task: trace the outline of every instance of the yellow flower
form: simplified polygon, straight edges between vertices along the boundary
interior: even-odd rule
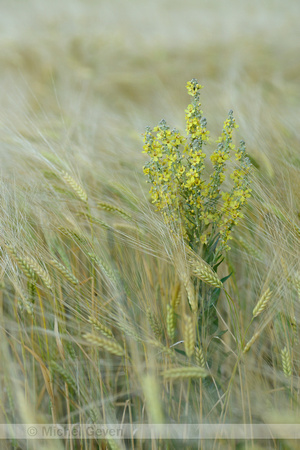
[[[180,177],[181,176],[183,175],[185,171],[185,167],[184,166],[180,166],[177,171],[177,173]]]
[[[192,79],[194,80],[188,82],[186,86],[189,95],[194,96],[197,92],[199,90],[203,88],[203,86],[199,85],[195,79]]]
[[[200,238],[200,242],[203,244],[207,244],[207,237],[204,233]]]
[[[207,184],[201,174],[206,170],[205,160],[206,155],[203,151],[204,146],[209,138],[209,132],[206,127],[207,123],[200,108],[200,86],[195,78],[187,83],[187,91],[193,98],[192,103],[187,106],[185,113],[187,138],[174,128],[172,132],[164,120],[152,130],[148,127],[144,137],[144,152],[149,154],[150,160],[143,169],[152,185],[150,190],[152,201],[156,205],[156,209],[161,211],[166,222],[177,221],[182,223],[184,237],[194,244],[207,244],[209,235],[208,230],[221,236],[220,243],[218,249],[225,250],[229,248],[226,242],[230,239],[233,226],[237,224],[242,215],[241,210],[250,196],[248,176],[250,169],[250,164],[245,152],[245,145],[242,141],[237,151],[232,141],[233,130],[237,127],[231,110],[224,124],[217,148],[210,157],[213,167],[213,171],[209,176]],[[233,186],[229,192],[221,192],[221,186],[225,179],[226,164],[233,152],[240,165],[232,171],[231,176]]]

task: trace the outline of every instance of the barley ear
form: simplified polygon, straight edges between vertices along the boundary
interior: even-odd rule
[[[51,279],[47,271],[45,270],[33,259],[30,257],[26,256],[25,255],[24,260],[27,264],[33,271],[36,275],[38,275],[43,282],[44,282],[45,286],[51,289],[53,288],[53,284]]]
[[[293,280],[294,285],[297,291],[298,297],[300,301],[300,273],[298,272],[297,272]]]
[[[197,304],[194,287],[192,282],[190,278],[187,274],[188,273],[184,273],[182,277],[184,286],[185,286],[186,291],[188,299],[188,301],[192,311],[195,312],[197,309]]]
[[[195,327],[193,323],[192,317],[186,315],[185,317],[184,334],[184,346],[186,354],[188,358],[191,358],[194,352],[195,346]]]
[[[165,346],[165,345],[158,341],[150,340],[148,342],[149,345],[152,345],[160,350],[160,352],[168,356],[173,359],[175,359],[175,354],[173,349]]]
[[[167,307],[167,316],[166,320],[167,328],[167,333],[170,339],[173,340],[175,336],[175,317],[174,310],[172,306],[173,305],[168,304]]]
[[[25,260],[21,257],[19,255],[15,249],[14,248],[14,247],[9,244],[4,244],[5,248],[9,254],[17,263],[19,267],[27,278],[30,280],[34,280],[35,278],[35,273]]]
[[[48,262],[57,269],[61,274],[66,279],[75,286],[79,284],[79,282],[77,278],[62,264],[56,260],[54,259],[52,259]]]
[[[93,253],[87,252],[87,254],[95,264],[96,264],[100,267],[103,272],[107,277],[109,279],[114,283],[117,284],[117,280],[115,275],[114,273],[108,265],[101,259],[96,255]]]
[[[272,291],[268,288],[261,297],[253,310],[253,317],[257,317],[260,314],[265,310],[270,299],[272,295]]]
[[[154,334],[157,339],[160,339],[162,334],[162,329],[158,320],[156,316],[152,313],[150,308],[147,308],[146,313],[147,318],[151,328]]]
[[[203,369],[205,366],[205,360],[202,348],[199,344],[199,347],[196,347],[195,350],[195,360],[198,366],[202,367]]]
[[[104,336],[111,338],[113,337],[113,334],[111,330],[103,324],[97,319],[91,316],[88,317],[88,322],[92,324],[95,328],[96,329],[101,332]]]
[[[166,370],[162,372],[163,377],[166,379],[182,379],[199,378],[203,378],[207,376],[208,375],[207,371],[200,367],[190,366],[192,367],[181,367],[171,368]]]
[[[216,273],[217,272],[214,272],[210,266],[204,263],[200,262],[192,257],[190,257],[189,260],[190,263],[192,268],[192,274],[196,277],[200,279],[207,284],[212,285],[212,286],[222,288],[223,286],[222,282],[219,279]]]
[[[181,297],[180,292],[181,294],[181,286],[179,282],[175,285],[175,287],[173,291],[172,299],[171,303],[175,311],[178,307],[180,303]]]
[[[244,354],[248,352],[249,351],[251,347],[257,339],[258,338],[260,333],[258,332],[254,334],[252,338],[248,341],[243,350],[243,352]]]
[[[83,335],[83,336],[85,340],[94,345],[102,348],[108,352],[117,356],[124,356],[124,348],[120,346],[117,342],[111,339],[106,338],[97,336],[91,333],[87,333]]]
[[[66,172],[63,171],[62,173],[62,177],[66,183],[70,186],[77,195],[79,199],[86,203],[88,199],[88,197],[86,193],[82,187],[75,181],[73,177]]]
[[[122,216],[127,219],[132,219],[132,216],[126,212],[126,211],[121,208],[115,206],[106,202],[98,202],[97,204],[98,208],[103,209],[106,211],[110,212],[114,212]]]
[[[287,378],[291,377],[292,373],[291,360],[289,352],[286,346],[283,350],[282,348],[281,355],[283,371],[285,375]]]
[[[262,260],[263,259],[262,255],[256,248],[252,246],[242,238],[240,237],[238,241],[240,244],[250,256],[252,256],[260,260]]]
[[[57,363],[57,362],[53,360],[50,362],[50,366],[53,371],[60,375],[60,376],[69,387],[71,387],[76,393],[78,386],[77,388],[77,384],[73,378],[67,370],[63,367],[58,364]]]

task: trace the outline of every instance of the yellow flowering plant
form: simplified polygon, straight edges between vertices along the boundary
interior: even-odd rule
[[[243,216],[241,211],[251,194],[249,175],[251,165],[246,153],[244,140],[240,142],[238,150],[233,143],[233,131],[237,126],[231,110],[224,124],[222,133],[216,142],[218,147],[212,152],[210,158],[212,169],[209,173],[205,148],[210,141],[209,133],[206,120],[201,109],[200,94],[202,87],[195,78],[186,85],[188,93],[193,99],[185,111],[186,127],[186,136],[182,135],[177,129],[170,129],[165,120],[161,120],[158,126],[153,128],[147,127],[144,136],[144,151],[151,157],[143,169],[152,186],[150,190],[152,201],[155,205],[157,210],[161,211],[167,223],[176,222],[189,246],[197,253],[201,252],[202,258],[214,268],[221,262],[224,252],[230,249],[228,242],[233,228]],[[225,187],[225,173],[234,152],[235,156],[235,165],[230,176],[233,181],[226,191]]]
[[[245,142],[241,141],[237,150],[233,142],[233,133],[237,126],[231,109],[223,126],[221,136],[213,142],[207,127],[207,122],[201,109],[200,94],[202,87],[194,78],[186,86],[192,101],[185,109],[186,135],[181,134],[177,129],[170,129],[165,120],[161,120],[158,126],[153,128],[147,127],[144,136],[144,151],[150,158],[143,169],[151,185],[150,194],[157,211],[161,211],[165,221],[171,229],[182,234],[188,246],[214,270],[210,272],[198,267],[191,272],[194,277],[191,285],[187,286],[188,298],[193,290],[196,295],[194,300],[189,299],[191,310],[198,313],[198,346],[201,340],[216,333],[220,336],[224,331],[218,331],[218,318],[215,307],[220,295],[223,284],[230,275],[226,276],[219,280],[216,275],[218,267],[224,259],[225,252],[230,249],[228,242],[231,238],[232,230],[243,216],[241,211],[251,195],[250,178],[251,163],[246,153]],[[207,156],[210,142],[215,144],[215,149]],[[229,176],[225,176],[229,168]]]

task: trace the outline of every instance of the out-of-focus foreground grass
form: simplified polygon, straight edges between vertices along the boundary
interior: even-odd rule
[[[297,1],[240,2],[176,1],[50,1],[1,1],[0,34],[0,121],[1,193],[0,229],[1,263],[0,323],[1,327],[0,423],[30,423],[121,422],[204,422],[291,423],[299,421],[299,289],[300,184],[299,121],[300,114],[299,5]],[[226,334],[203,333],[203,354],[210,381],[170,381],[161,374],[169,368],[198,365],[170,346],[183,338],[188,304],[176,265],[177,247],[151,204],[143,174],[142,134],[146,125],[154,125],[162,118],[184,130],[184,109],[187,103],[185,83],[195,76],[204,87],[201,101],[212,135],[217,136],[229,109],[233,109],[239,128],[237,137],[245,139],[253,167],[253,194],[243,222],[234,235],[231,249],[221,271],[222,277],[233,271],[227,287],[237,309],[235,316],[222,295],[218,305],[219,329]],[[160,442],[81,441],[44,443],[44,448],[123,448],[159,448]],[[258,299],[269,287],[273,294],[267,310],[252,322],[252,311]],[[174,341],[170,340],[170,324],[166,323],[167,305],[179,303]],[[216,448],[243,448],[243,442],[216,442]],[[249,351],[241,356],[242,346],[254,336],[258,338]],[[26,448],[25,443],[11,440],[2,448]],[[297,448],[297,444],[273,441],[274,448]],[[104,207],[97,203],[106,202],[121,210]],[[170,449],[183,446],[170,441]],[[213,444],[202,442],[203,449]],[[270,443],[260,443],[263,449]]]

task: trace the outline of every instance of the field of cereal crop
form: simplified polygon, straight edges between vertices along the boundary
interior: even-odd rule
[[[0,22],[0,197],[0,424],[0,449],[212,449],[298,449],[299,443],[283,424],[299,424],[300,318],[300,160],[299,143],[300,115],[299,4],[296,0],[259,2],[187,0],[70,1],[2,0]],[[71,427],[76,424],[128,426],[121,438],[112,432],[79,437],[65,434],[58,439],[38,439],[40,427],[34,440],[10,428],[9,424],[58,424]],[[227,425],[228,435],[195,436],[188,427],[192,424]],[[150,440],[145,433],[138,437],[134,430],[160,423],[165,436],[154,430]],[[258,424],[273,424],[273,434],[256,434]],[[229,424],[240,424],[243,432],[235,434]]]

